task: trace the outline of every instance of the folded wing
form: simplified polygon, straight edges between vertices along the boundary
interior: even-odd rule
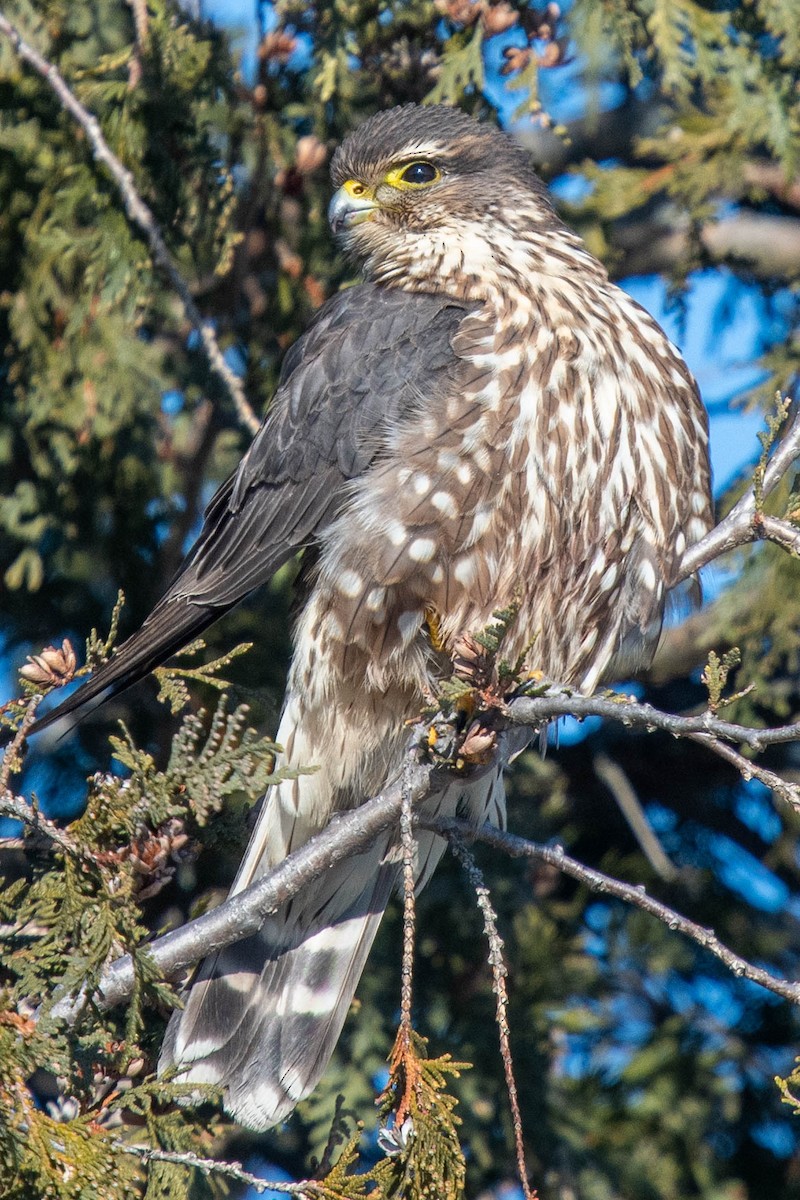
[[[459,365],[450,340],[470,307],[445,297],[388,290],[365,284],[338,293],[321,309],[311,327],[287,354],[274,404],[234,475],[221,486],[208,506],[200,536],[162,600],[141,627],[87,683],[35,725],[33,733],[71,715],[79,716],[143,678],[264,582],[297,551],[313,543],[322,529],[336,516],[348,494],[348,481],[362,474],[381,452],[386,430],[453,383]]]

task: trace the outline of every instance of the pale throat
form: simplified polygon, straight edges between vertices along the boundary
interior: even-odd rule
[[[462,299],[484,301],[502,298],[511,291],[534,292],[548,289],[554,276],[563,278],[573,270],[601,281],[607,281],[605,269],[585,248],[577,236],[556,222],[545,222],[539,217],[526,220],[522,213],[514,226],[499,222],[488,213],[477,220],[454,222],[452,226],[440,225],[429,231],[392,231],[392,235],[381,239],[365,265],[367,276],[374,281],[418,291],[443,290]]]

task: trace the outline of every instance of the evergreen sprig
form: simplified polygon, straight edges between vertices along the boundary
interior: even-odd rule
[[[450,1082],[471,1064],[453,1061],[449,1053],[430,1060],[427,1055],[427,1040],[412,1030],[407,1038],[401,1030],[390,1060],[390,1078],[378,1103],[381,1117],[385,1122],[391,1115],[394,1124],[385,1131],[381,1144],[388,1153],[374,1171],[382,1196],[389,1200],[423,1200],[435,1196],[447,1200],[457,1200],[462,1195],[466,1176],[466,1165],[458,1134],[460,1119],[455,1113],[458,1100],[447,1090]]]
[[[32,807],[31,828],[41,841],[31,841],[26,873],[0,890],[0,920],[6,933],[0,962],[5,983],[0,999],[0,1160],[4,1180],[15,1180],[8,1200],[27,1200],[32,1194],[79,1200],[93,1195],[115,1198],[141,1195],[142,1164],[115,1149],[111,1132],[121,1125],[144,1123],[151,1144],[162,1149],[195,1152],[207,1148],[209,1123],[220,1094],[209,1088],[210,1118],[175,1103],[198,1090],[150,1077],[158,1042],[151,1006],[174,1007],[175,990],[160,979],[146,951],[150,933],[141,904],[164,887],[191,849],[191,840],[235,793],[252,802],[282,776],[273,772],[275,745],[246,726],[247,706],[230,709],[219,673],[244,647],[196,670],[193,676],[223,691],[213,715],[187,713],[173,741],[164,770],[127,733],[110,741],[121,771],[95,773],[88,782],[84,812],[53,840]],[[92,991],[109,961],[129,951],[135,966],[135,987],[124,1014],[102,1014],[92,1003]],[[185,1168],[155,1161],[146,1169],[147,1196],[172,1196]],[[49,1014],[57,999],[79,994],[89,1001],[74,1031]],[[30,698],[4,708],[0,720],[20,738],[32,703]],[[110,636],[92,635],[89,646],[94,664],[111,653],[121,600],[114,611]],[[30,1088],[30,1078],[42,1079],[51,1099],[42,1109]],[[192,1195],[210,1194],[217,1186],[198,1172]],[[5,769],[9,783],[22,764],[22,751]]]

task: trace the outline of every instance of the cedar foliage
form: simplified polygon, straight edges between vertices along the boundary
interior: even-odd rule
[[[499,101],[498,63],[517,113],[538,118],[524,135],[546,178],[577,176],[589,185],[561,208],[614,273],[666,269],[677,305],[690,272],[719,264],[713,233],[731,213],[798,221],[798,0],[577,0],[567,11],[456,0],[284,0],[254,7],[262,24],[254,80],[241,75],[224,33],[168,0],[13,0],[1,9],[60,70],[132,174],[259,413],[267,407],[283,352],[346,274],[327,233],[325,162],[334,143],[373,110],[423,97],[457,103],[490,120]],[[213,1095],[200,1111],[177,1106],[178,1086],[151,1078],[171,990],[153,978],[143,946],[150,931],[195,912],[230,882],[245,835],[245,812],[266,786],[272,746],[246,726],[273,728],[287,646],[287,571],[210,635],[214,668],[188,664],[160,678],[170,712],[144,688],[93,718],[69,743],[33,749],[19,787],[45,793],[49,815],[66,823],[62,840],[34,833],[22,851],[5,852],[0,1023],[0,1192],[16,1198],[220,1195],[233,1184],[169,1162],[142,1163],[124,1144],[241,1158],[257,1144],[229,1128]],[[4,637],[15,656],[107,624],[119,587],[129,599],[120,623],[133,629],[171,577],[213,486],[233,467],[248,441],[108,178],[47,88],[0,37],[0,546]],[[485,859],[509,953],[510,1018],[531,1176],[544,1200],[725,1200],[800,1195],[787,1106],[796,1105],[797,1020],[784,1004],[737,980],[641,913],[595,900],[544,870]],[[513,774],[511,828],[540,840],[559,838],[580,858],[648,885],[747,955],[797,977],[799,952],[789,904],[772,906],[742,888],[742,873],[797,898],[796,819],[696,747],[604,730],[543,760],[529,754]],[[456,867],[445,862],[420,902],[418,1022],[436,1049],[475,1065],[455,1082],[435,1058],[430,1076],[447,1113],[457,1092],[469,1194],[513,1176],[513,1155],[481,926]],[[738,582],[666,640],[666,650],[643,683],[649,698],[678,710],[705,701],[698,674],[712,648],[743,695],[730,714],[761,723],[797,714],[800,610],[796,563],[770,546],[740,555]],[[337,1096],[366,1121],[391,1042],[399,956],[397,913],[387,918],[341,1047],[323,1083],[289,1126],[258,1141],[259,1150],[301,1178],[327,1146]],[[395,1144],[347,1140],[326,1181],[336,1196],[415,1193],[401,1130]],[[674,883],[656,879],[591,766],[600,749],[623,766],[681,870]],[[102,1014],[90,1004],[73,1034],[46,1016],[53,998],[95,982],[105,961],[128,948],[136,953],[139,985],[128,1009]],[[759,284],[764,297],[795,295],[800,261],[736,242],[725,264],[731,278]],[[790,387],[797,371],[798,341],[790,337],[769,347],[758,400]],[[589,114],[555,130],[541,104],[551,80],[588,92]],[[618,108],[601,112],[599,87],[612,81],[622,89]],[[17,729],[33,699],[31,689],[2,714]],[[458,1181],[463,1167],[454,1151],[437,1176]],[[112,649],[98,636],[86,647],[89,660]],[[791,770],[792,749],[781,750],[769,765]],[[791,478],[776,502],[797,509]],[[109,723],[122,716],[128,729],[108,743]],[[247,657],[231,661],[230,646],[255,642]]]

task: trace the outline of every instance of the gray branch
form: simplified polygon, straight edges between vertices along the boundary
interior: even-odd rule
[[[188,1170],[196,1170],[205,1176],[220,1175],[248,1185],[257,1192],[267,1191],[308,1198],[325,1195],[323,1187],[314,1181],[302,1181],[295,1183],[266,1180],[245,1170],[240,1163],[220,1161],[201,1157],[191,1152],[170,1151],[155,1147],[138,1145],[116,1140],[112,1147],[119,1152],[137,1157],[143,1163],[160,1162],[183,1166]]]
[[[734,261],[762,278],[795,274],[800,268],[800,221],[797,217],[744,211],[729,217],[705,222],[699,230],[700,240],[709,258],[719,264]],[[612,225],[611,238],[614,248],[621,252],[621,260],[614,269],[617,276],[668,272],[685,259],[690,246],[690,223],[685,214],[672,204],[662,204],[654,212],[647,210],[627,216]]]
[[[97,120],[78,100],[57,68],[24,40],[17,29],[0,10],[0,32],[8,38],[20,58],[31,66],[52,90],[61,105],[85,132],[95,160],[107,168],[117,186],[129,219],[145,236],[155,263],[162,269],[182,303],[187,319],[200,336],[211,370],[220,379],[231,398],[240,421],[251,434],[257,432],[260,424],[245,395],[241,381],[225,360],[211,324],[205,321],[193,298],[188,285],[174,263],[152,212],[139,195],[132,175],[113,152],[107,143]]]
[[[512,1118],[518,1173],[524,1200],[537,1200],[537,1193],[530,1189],[525,1159],[522,1121],[510,1042],[510,1027],[508,1017],[508,993],[506,985],[507,970],[504,958],[504,944],[497,925],[497,915],[493,908],[490,893],[475,859],[456,830],[448,826],[447,834],[452,851],[461,864],[474,890],[478,907],[483,917],[484,931],[489,948],[488,959],[492,974],[496,1006],[495,1019],[498,1031],[500,1052],[504,1067],[506,1086]]]
[[[703,927],[647,894],[643,886],[629,884],[589,867],[572,858],[559,845],[541,845],[487,825],[477,829],[463,821],[419,821],[423,826],[448,838],[477,840],[514,857],[533,858],[547,863],[580,882],[594,892],[613,896],[650,914],[672,929],[683,934],[715,956],[736,976],[748,979],[791,1002],[800,1005],[800,983],[789,982],[751,963],[723,944],[711,929]]]
[[[800,556],[800,529],[796,527],[786,520],[767,515],[762,515],[759,523],[761,533],[764,539],[771,541],[785,549],[794,556]]]
[[[728,744],[707,735],[698,733],[689,735],[691,739],[705,746],[718,756],[733,764],[745,781],[755,778],[785,801],[800,811],[800,786],[785,779],[774,772],[755,763]]]
[[[364,851],[381,832],[398,822],[402,805],[403,788],[407,788],[414,804],[431,793],[433,765],[414,764],[410,756],[403,778],[388,786],[380,795],[353,811],[338,816],[320,833],[268,874],[243,891],[229,898],[216,908],[176,930],[158,938],[144,948],[162,979],[174,979],[205,956],[257,932],[267,917],[320,875],[340,862]],[[93,999],[101,1008],[111,1008],[129,998],[134,986],[134,965],[130,955],[124,955],[112,963],[104,973]],[[88,997],[84,992],[77,997],[63,997],[50,1010],[50,1016],[72,1023],[84,1008]]]
[[[416,806],[442,787],[443,768],[418,761],[417,747],[424,739],[422,725],[414,732],[401,777],[360,808],[336,817],[322,832],[259,881],[210,912],[144,947],[151,963],[163,979],[174,979],[202,958],[258,931],[266,917],[324,871],[364,850],[383,831],[399,822],[404,788]],[[573,695],[565,688],[552,687],[543,695],[514,699],[502,716],[509,724],[537,729],[558,716],[598,716],[648,731],[661,730],[676,736],[701,741],[712,749],[721,746],[725,757],[744,774],[762,771],[732,748],[731,743],[759,749],[800,739],[800,724],[758,730],[725,721],[710,712],[692,716],[676,716],[624,697]],[[638,888],[593,871],[567,858],[559,848],[537,848],[509,834],[492,833],[487,826],[479,836],[506,851],[534,854],[576,876],[602,890],[638,905],[711,950],[737,974],[743,975],[800,1004],[800,985],[791,985],[748,963],[721,944],[711,930],[702,930],[661,903],[644,896]],[[130,955],[121,956],[107,968],[92,999],[102,1008],[110,1008],[129,998],[134,986],[134,965]],[[49,1015],[72,1023],[84,1008],[88,996],[58,998]],[[781,780],[784,790],[793,787]]]
[[[596,774],[611,793],[642,851],[653,869],[663,880],[672,881],[676,878],[678,871],[665,852],[649,821],[633,786],[621,766],[604,753],[597,753],[593,759],[593,766]]]
[[[726,517],[703,539],[686,552],[675,580],[676,584],[686,579],[727,551],[763,539],[771,540],[798,554],[800,533],[788,522],[767,516],[757,511],[755,488],[751,485]],[[765,470],[762,487],[762,500],[771,494],[800,455],[800,407],[793,415]]]
[[[505,714],[510,723],[538,727],[549,720],[564,716],[585,717],[598,717],[649,731],[659,730],[680,738],[701,734],[760,751],[768,746],[800,741],[800,723],[761,729],[728,722],[709,711],[694,715],[684,716],[668,713],[620,694],[608,692],[604,695],[583,696],[553,684],[543,695],[515,698],[508,706]]]
[[[18,839],[14,838],[1,839],[1,849],[29,849],[40,846],[56,845],[66,853],[79,857],[80,852],[68,835],[57,825],[46,817],[23,798],[7,788],[0,792],[0,816],[20,821],[30,829],[33,835]]]

